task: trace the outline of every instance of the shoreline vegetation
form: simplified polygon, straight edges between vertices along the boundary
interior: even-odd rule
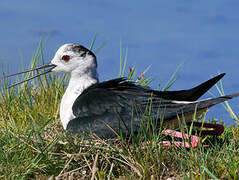
[[[103,140],[93,135],[91,139],[86,140],[81,136],[72,135],[64,131],[60,123],[59,116],[59,105],[68,81],[67,75],[59,75],[52,73],[38,78],[10,89],[6,89],[9,79],[1,80],[0,111],[0,179],[101,179],[239,179],[239,127],[238,118],[231,108],[228,102],[223,105],[231,117],[237,122],[237,126],[234,125],[226,127],[224,132],[220,137],[206,136],[202,136],[202,141],[196,149],[178,148],[174,146],[168,147],[164,147],[157,142],[161,141],[165,139],[161,131],[157,134],[154,128],[148,128],[136,136],[130,143],[120,136],[114,140]],[[129,79],[135,80],[142,85],[148,85],[152,80],[145,77],[145,73],[150,69],[148,68],[142,73],[136,77],[134,68],[130,68],[128,74]],[[39,45],[34,55],[31,63],[31,67],[44,63],[42,41],[40,41]],[[124,57],[123,55],[122,44],[120,50],[120,71],[119,76],[124,76],[126,73],[127,49]],[[182,65],[180,65],[172,75],[167,84],[160,89],[165,90],[171,87],[176,80],[175,76],[177,72]],[[34,71],[18,77],[23,80],[32,76]],[[224,94],[222,82],[217,87],[220,94]],[[201,119],[197,119],[216,123],[216,119],[208,120],[205,115]],[[190,129],[180,129],[181,132],[190,134]],[[95,36],[90,46],[92,50],[95,40]],[[104,43],[100,47],[93,52],[97,52],[103,47]]]

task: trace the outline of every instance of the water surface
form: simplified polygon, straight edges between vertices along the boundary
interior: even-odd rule
[[[122,41],[124,49],[128,48],[128,66],[136,66],[138,73],[142,72],[148,65],[153,65],[147,75],[155,79],[151,86],[157,89],[159,82],[166,83],[169,77],[176,69],[178,65],[184,62],[184,65],[177,75],[178,80],[172,88],[172,90],[189,88],[216,75],[220,72],[226,72],[227,74],[223,79],[224,88],[226,93],[239,92],[238,74],[239,56],[238,46],[239,38],[239,15],[238,11],[239,5],[239,1],[235,0],[212,0],[208,1],[192,0],[176,0],[166,1],[162,0],[142,1],[133,0],[129,1],[123,0],[119,1],[105,0],[89,0],[85,1],[73,0],[69,1],[63,0],[40,1],[14,0],[10,1],[2,0],[0,4],[0,20],[1,24],[0,33],[0,57],[3,61],[4,67],[8,63],[10,73],[22,70],[20,58],[21,56],[25,64],[29,64],[33,53],[41,37],[45,34],[50,34],[49,39],[45,47],[45,59],[50,61],[58,47],[65,43],[74,42],[89,46],[91,40],[96,33],[98,33],[96,47],[106,40],[108,44],[97,54],[98,59],[100,79],[103,80],[117,77],[119,72],[119,57],[120,41]],[[221,119],[225,119],[227,124],[233,123],[221,105],[219,105],[212,109],[211,116]],[[238,113],[239,107],[239,98],[231,101],[233,109]],[[209,93],[203,97],[210,97]],[[214,88],[213,92],[217,93]]]

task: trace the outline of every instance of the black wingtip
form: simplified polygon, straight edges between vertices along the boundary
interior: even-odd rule
[[[222,73],[220,74],[214,78],[219,78],[219,81],[224,75],[225,77],[226,73]]]
[[[194,98],[198,98],[194,100],[197,100],[199,98],[205,93],[220,80],[223,78],[226,73],[222,73],[216,76],[217,77],[212,78],[205,82],[199,85],[194,88],[191,89],[194,90],[196,92],[198,92],[198,96]]]
[[[208,91],[213,86],[220,80],[223,78],[226,73],[222,73],[218,75],[213,78],[212,78],[205,82],[189,90],[188,89],[189,101],[195,101]]]
[[[222,73],[212,78],[205,82],[191,89],[178,91],[168,91],[160,92],[160,96],[165,99],[175,100],[182,101],[195,101],[201,97],[204,94],[222,78],[226,73]]]

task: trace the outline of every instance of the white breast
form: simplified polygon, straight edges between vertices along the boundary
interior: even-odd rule
[[[72,91],[68,91],[66,90],[65,94],[64,94],[61,102],[60,111],[60,116],[61,122],[63,126],[64,129],[66,129],[67,125],[69,122],[71,120],[76,117],[73,115],[72,108],[74,102],[79,95],[75,93]]]
[[[60,118],[64,129],[66,129],[68,124],[71,120],[75,118],[74,113],[73,115],[72,107],[75,101],[80,94],[87,88],[91,85],[98,82],[98,79],[90,78],[89,77],[85,78],[81,77],[82,78],[73,78],[73,76],[70,80],[69,84],[63,96],[61,101],[60,112]]]

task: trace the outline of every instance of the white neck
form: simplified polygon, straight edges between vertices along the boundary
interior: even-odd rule
[[[73,104],[78,96],[87,88],[93,84],[97,83],[98,81],[98,75],[95,69],[94,71],[89,71],[85,74],[84,73],[80,73],[72,72],[68,87],[67,88],[63,96],[61,101],[60,112],[60,118],[64,129],[66,129],[67,125],[69,122],[71,120],[76,117],[73,115],[72,108]]]

